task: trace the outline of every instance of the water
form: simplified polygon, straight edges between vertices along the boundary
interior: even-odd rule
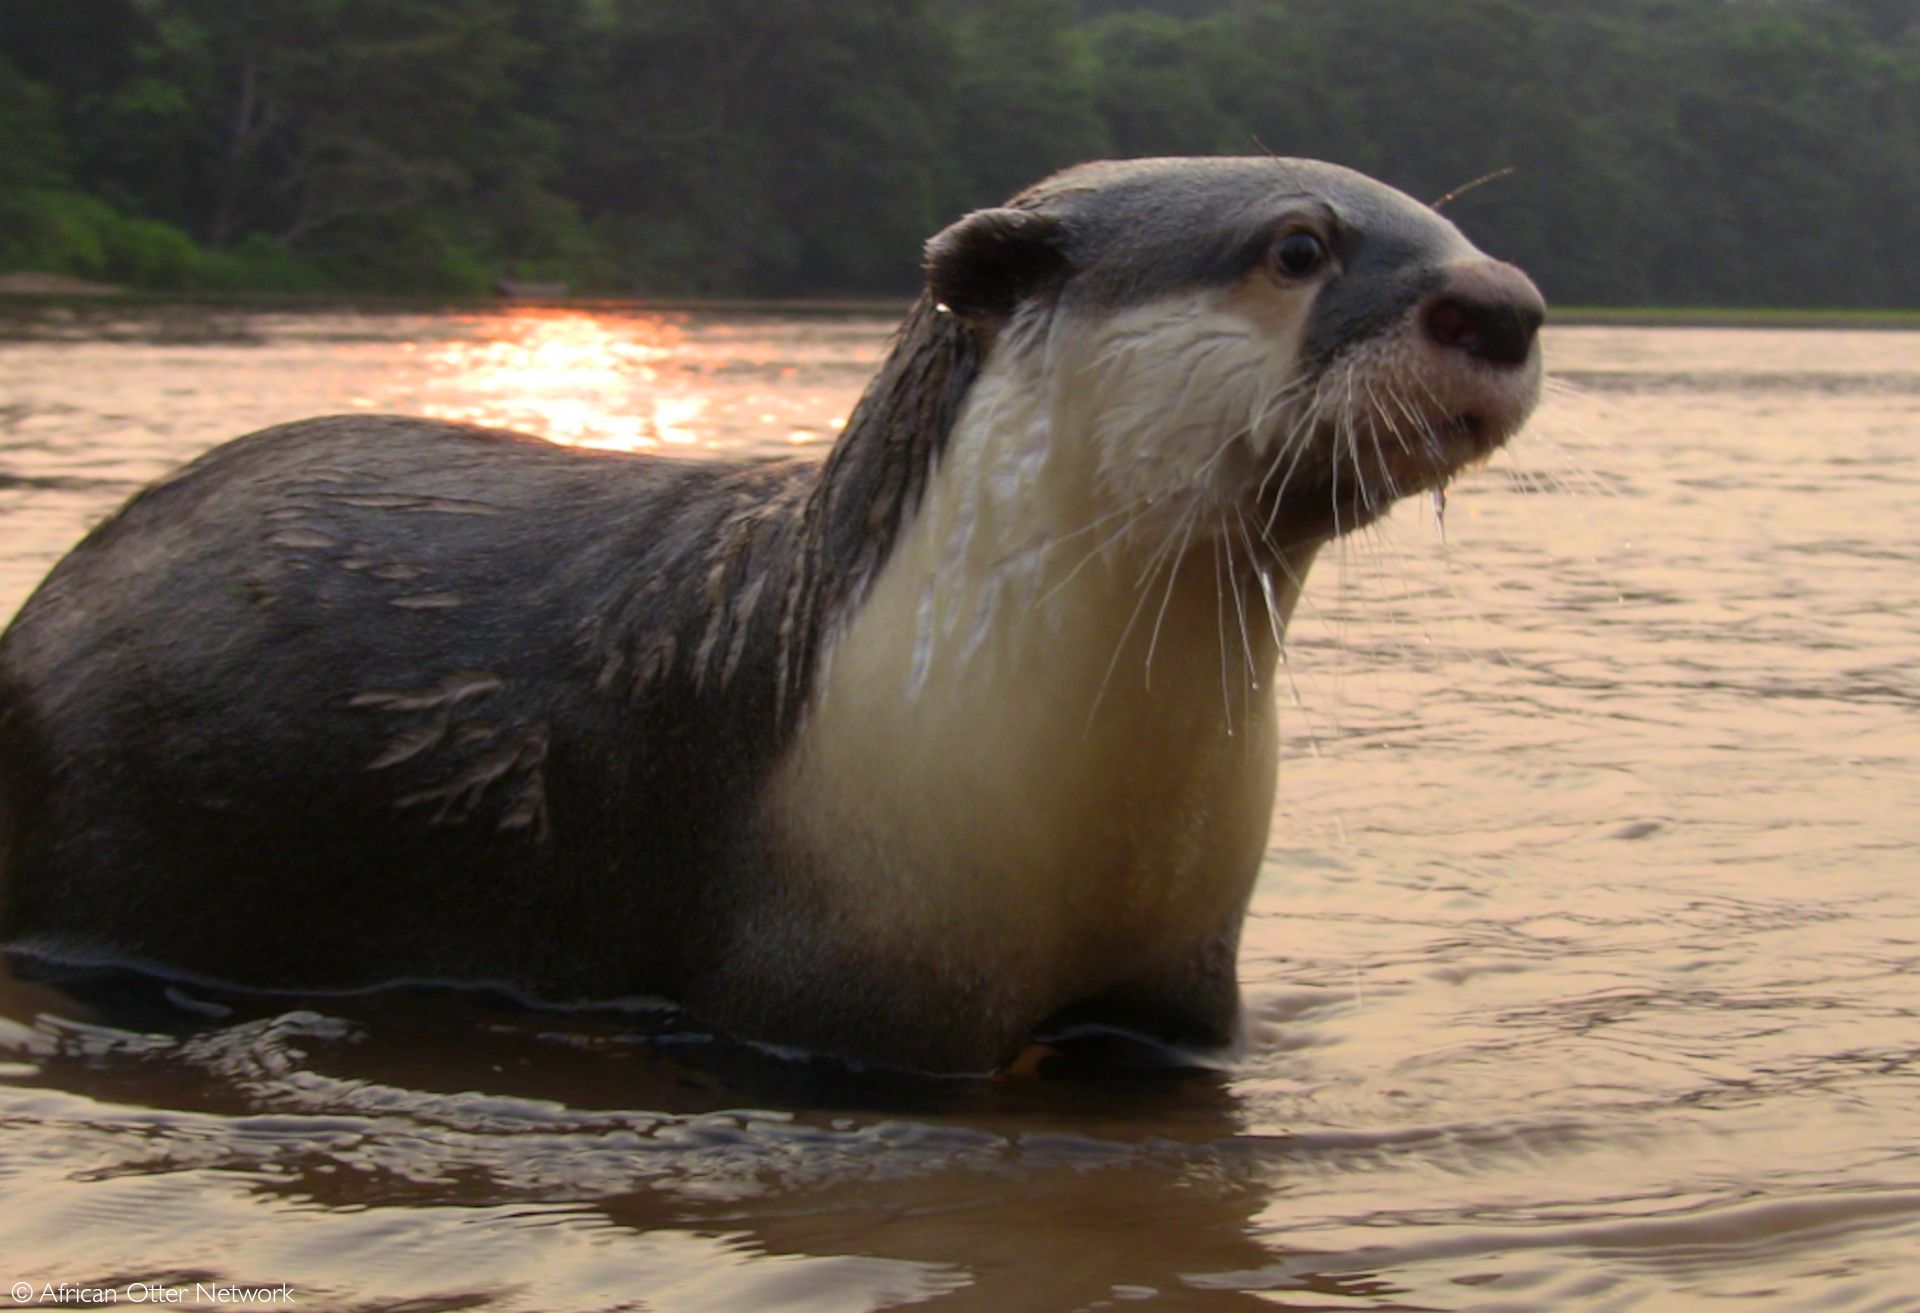
[[[1526,437],[1450,492],[1443,541],[1424,498],[1318,565],[1290,641],[1288,733],[1272,841],[1241,958],[1254,1023],[1248,1054],[1226,1073],[1167,1080],[881,1083],[727,1044],[669,1015],[525,1013],[481,998],[426,994],[247,1008],[213,1021],[151,999],[100,1012],[19,983],[0,1002],[0,1281],[104,1286],[287,1283],[299,1308],[520,1310],[931,1309],[1920,1310],[1920,465],[1920,334],[1555,328],[1545,344],[1559,387]],[[137,485],[220,439],[276,421],[359,407],[477,418],[614,446],[766,453],[825,446],[881,353],[883,317],[534,311],[421,315],[13,307],[0,317],[0,615],[9,614],[63,549]]]

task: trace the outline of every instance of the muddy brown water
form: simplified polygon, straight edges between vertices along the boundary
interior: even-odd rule
[[[489,998],[429,993],[243,1004],[217,1016],[188,992],[86,1002],[18,981],[0,991],[0,1294],[213,1304],[212,1286],[253,1287],[305,1309],[510,1310],[934,1309],[1920,1310],[1920,334],[1550,327],[1545,350],[1559,383],[1527,436],[1453,489],[1443,539],[1422,502],[1319,562],[1290,640],[1282,785],[1240,964],[1252,1019],[1248,1051],[1223,1071],[1179,1079],[882,1081],[725,1042],[669,1012],[531,1013]],[[417,313],[17,304],[0,311],[0,616],[10,615],[59,553],[138,485],[224,438],[283,419],[362,408],[477,418],[605,446],[766,453],[825,447],[878,357],[889,325],[882,317],[568,309]]]

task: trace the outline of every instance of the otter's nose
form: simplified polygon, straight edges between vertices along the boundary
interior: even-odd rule
[[[1487,260],[1452,268],[1444,284],[1432,295],[1421,319],[1428,337],[1442,347],[1462,351],[1470,357],[1500,368],[1515,368],[1526,362],[1545,313],[1544,299],[1529,278],[1513,265]]]

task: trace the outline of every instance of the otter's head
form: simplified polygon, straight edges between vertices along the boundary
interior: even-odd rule
[[[1101,514],[1122,515],[1148,540],[1163,540],[1173,525],[1262,538],[1269,550],[1292,551],[1370,522],[1402,495],[1443,485],[1462,466],[1487,455],[1520,428],[1539,396],[1542,297],[1522,271],[1485,256],[1435,210],[1360,173],[1320,162],[1264,158],[1149,159],[1083,165],[1054,176],[999,208],[973,212],[927,244],[928,294],[975,329],[993,357],[1018,356],[1051,393],[1053,441],[1074,443]]]

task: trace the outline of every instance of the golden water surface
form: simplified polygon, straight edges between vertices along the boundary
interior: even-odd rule
[[[1544,346],[1558,385],[1527,436],[1452,491],[1443,539],[1422,502],[1318,564],[1290,641],[1282,787],[1240,967],[1253,1019],[1249,1051],[1224,1073],[1158,1080],[884,1082],[723,1042],[668,1014],[535,1014],[452,994],[308,1001],[200,1017],[185,994],[92,1011],[34,985],[0,985],[0,1292],[135,1295],[282,1284],[299,1309],[516,1310],[955,1309],[1920,1310],[1920,334],[1550,328]],[[319,412],[400,410],[524,427],[572,443],[687,452],[782,453],[830,443],[884,345],[885,317],[571,309],[429,313],[16,306],[0,311],[0,618],[83,531],[139,485],[227,436]]]

